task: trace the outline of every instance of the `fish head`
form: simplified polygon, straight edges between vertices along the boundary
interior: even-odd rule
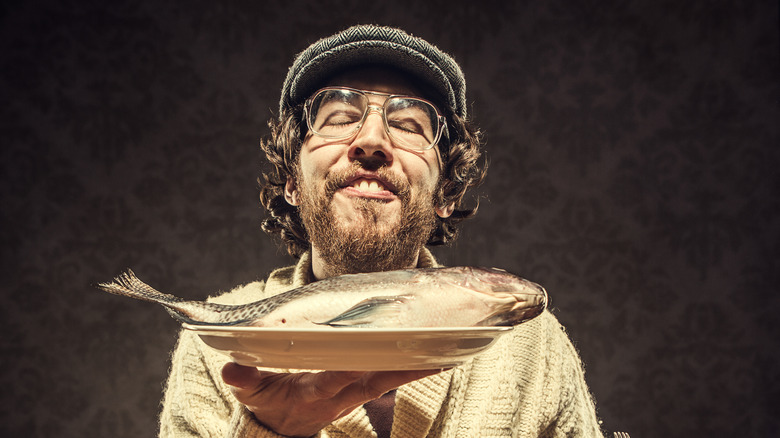
[[[493,311],[477,324],[481,326],[509,326],[516,325],[533,318],[542,313],[547,306],[548,298],[546,290],[540,285],[498,268],[462,267],[450,268],[452,275],[448,275],[447,282],[477,294],[482,294],[482,299],[489,302]]]

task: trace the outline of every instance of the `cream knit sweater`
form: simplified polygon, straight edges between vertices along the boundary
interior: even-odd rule
[[[476,358],[454,369],[404,385],[396,392],[392,438],[421,437],[601,437],[594,405],[585,382],[579,357],[561,326],[552,314],[545,312],[539,317],[518,327]],[[193,332],[182,331],[174,353],[160,420],[160,437],[281,437],[257,423],[250,412],[236,401],[221,378],[221,368],[230,359],[208,348]],[[266,283],[255,282],[214,298],[215,302],[235,304],[254,301],[308,283],[311,261],[307,253],[297,265],[273,271]],[[362,406],[322,430],[318,437],[377,437]],[[435,266],[436,262],[427,250],[422,250],[419,267]]]

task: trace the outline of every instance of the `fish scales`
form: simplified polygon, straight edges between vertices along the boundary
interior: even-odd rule
[[[100,289],[111,293],[162,304],[174,318],[187,323],[203,325],[243,325],[273,327],[343,327],[393,327],[515,325],[537,316],[547,307],[547,293],[541,286],[501,270],[493,268],[456,267],[412,269],[373,273],[349,274],[322,280],[255,302],[237,305],[229,305],[198,301],[188,301],[178,297],[160,292],[138,279],[131,270],[111,282],[98,285]]]

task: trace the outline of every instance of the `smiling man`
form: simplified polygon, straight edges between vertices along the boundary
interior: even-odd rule
[[[349,273],[416,267],[420,250],[428,240],[436,224],[436,217],[445,218],[451,214],[451,206],[436,206],[433,201],[439,178],[441,163],[436,145],[446,124],[433,103],[415,96],[421,95],[402,73],[383,67],[361,67],[336,76],[306,102],[304,110],[308,132],[300,152],[297,175],[286,180],[285,198],[292,206],[300,206],[301,218],[311,242],[313,273],[318,278]]]
[[[273,169],[261,178],[261,202],[269,213],[263,229],[279,236],[299,263],[273,272],[266,281],[245,285],[213,300],[231,304],[250,302],[319,280],[340,274],[438,266],[426,246],[446,243],[456,237],[458,223],[476,213],[460,204],[467,190],[480,182],[485,172],[479,164],[480,144],[477,131],[467,121],[464,74],[452,58],[427,42],[396,29],[376,26],[357,26],[314,43],[296,58],[283,85],[279,117],[269,122],[273,133],[262,146]],[[174,355],[161,416],[161,436],[294,436],[359,437],[601,436],[580,360],[557,320],[548,312],[519,327],[472,361],[450,370],[365,372],[288,372],[284,370],[264,370],[236,365],[204,346],[192,332],[182,332]]]

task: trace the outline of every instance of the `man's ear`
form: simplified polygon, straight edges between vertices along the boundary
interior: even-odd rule
[[[440,207],[435,207],[435,211],[438,216],[442,218],[446,218],[450,216],[454,211],[454,203],[450,203],[450,204]]]
[[[284,193],[285,199],[287,203],[293,206],[299,206],[299,193],[296,181],[292,177],[288,177],[285,186]]]

